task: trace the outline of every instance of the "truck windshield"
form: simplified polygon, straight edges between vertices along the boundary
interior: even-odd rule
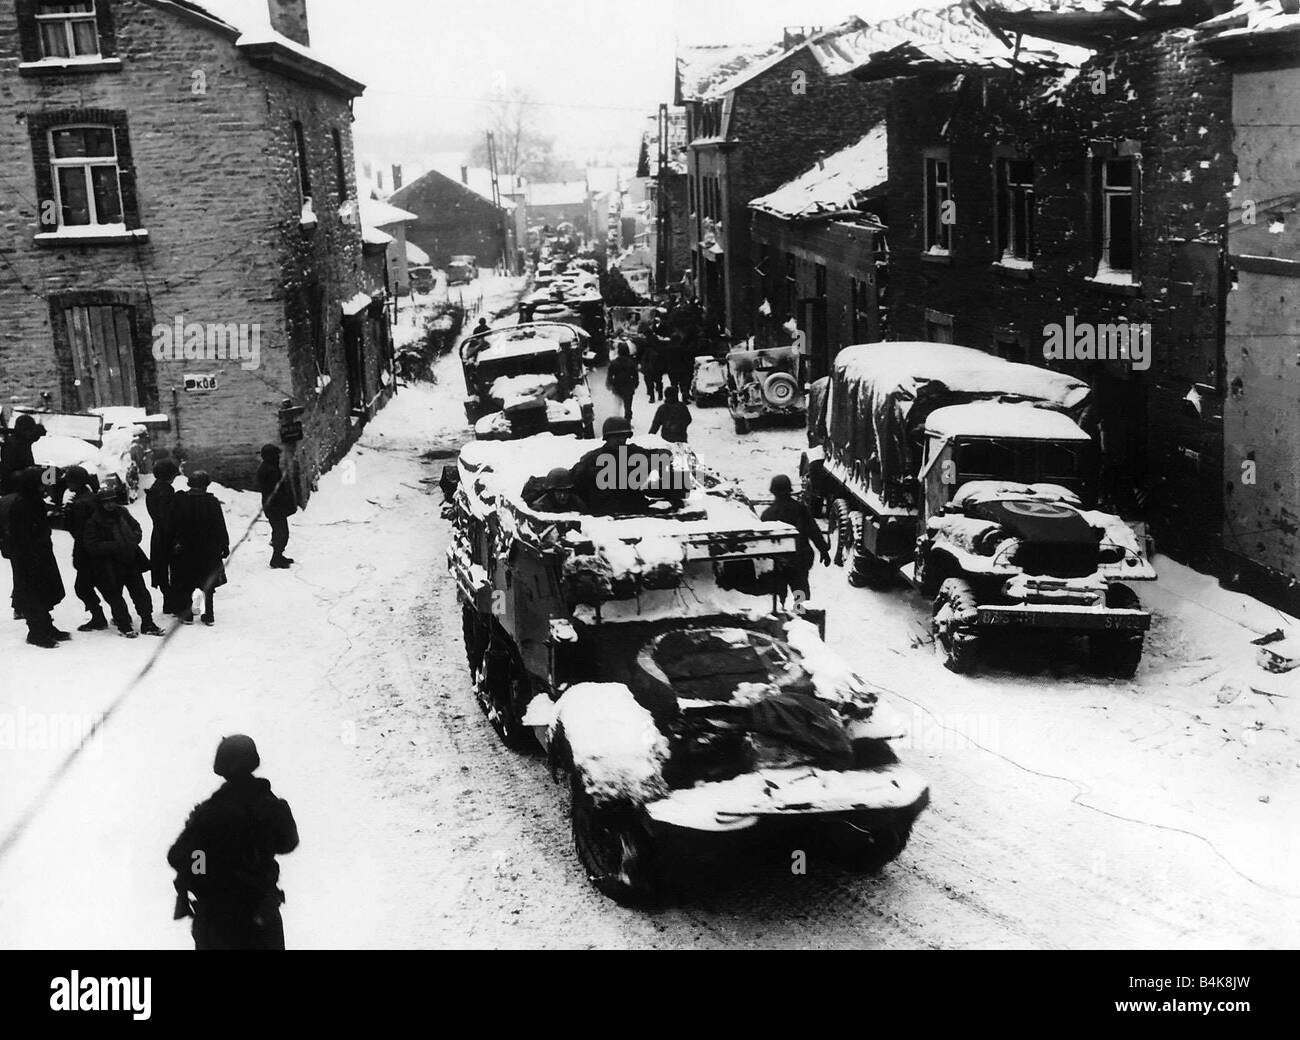
[[[961,483],[977,480],[1004,480],[1022,483],[1052,483],[1062,485],[1084,496],[1092,484],[1095,452],[1089,441],[1047,441],[1020,439],[971,438],[958,441],[956,445],[956,460]]]

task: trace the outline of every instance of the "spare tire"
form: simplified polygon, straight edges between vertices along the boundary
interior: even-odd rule
[[[791,374],[784,372],[774,372],[767,376],[763,383],[762,392],[765,399],[772,405],[778,407],[788,407],[792,405],[798,396],[799,390],[798,383]]]

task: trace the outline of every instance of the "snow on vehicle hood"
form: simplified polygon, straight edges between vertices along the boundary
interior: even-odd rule
[[[587,791],[598,802],[629,800],[638,804],[661,797],[668,791],[661,772],[669,756],[669,742],[655,724],[652,715],[636,701],[628,687],[617,683],[579,683],[565,691],[557,703],[551,730],[551,739],[561,727]]]

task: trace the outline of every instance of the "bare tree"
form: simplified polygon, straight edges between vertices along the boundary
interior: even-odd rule
[[[485,125],[493,133],[497,156],[498,174],[504,183],[510,183],[517,175],[539,180],[549,180],[557,165],[553,139],[539,131],[536,124],[536,104],[526,90],[516,87],[508,92],[498,93],[485,107]],[[480,140],[471,152],[471,162],[477,166],[486,166],[488,162],[486,140]]]

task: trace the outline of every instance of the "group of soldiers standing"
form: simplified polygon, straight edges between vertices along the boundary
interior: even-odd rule
[[[170,459],[157,462],[145,501],[153,526],[146,554],[141,525],[127,508],[126,488],[113,477],[102,482],[78,465],[63,470],[35,465],[32,448],[46,432],[31,414],[22,414],[0,450],[0,551],[9,560],[13,578],[13,615],[27,624],[27,644],[52,650],[72,637],[55,626],[51,612],[67,595],[54,550],[50,503],[62,509],[72,541],[73,591],[90,616],[77,630],[84,633],[108,629],[110,621],[123,637],[165,634],[154,618],[154,602],[145,575],[162,598],[161,611],[185,624],[194,623],[198,592],[202,592],[202,624],[215,624],[214,591],[227,582],[224,565],[231,548],[222,506],[209,489],[211,478],[201,469],[188,474],[188,490],[174,489],[181,468]],[[283,554],[288,541],[288,518],[298,507],[279,467],[279,447],[264,446],[258,480],[272,533],[272,568],[286,568],[294,562]],[[140,622],[136,632],[128,601]]]

